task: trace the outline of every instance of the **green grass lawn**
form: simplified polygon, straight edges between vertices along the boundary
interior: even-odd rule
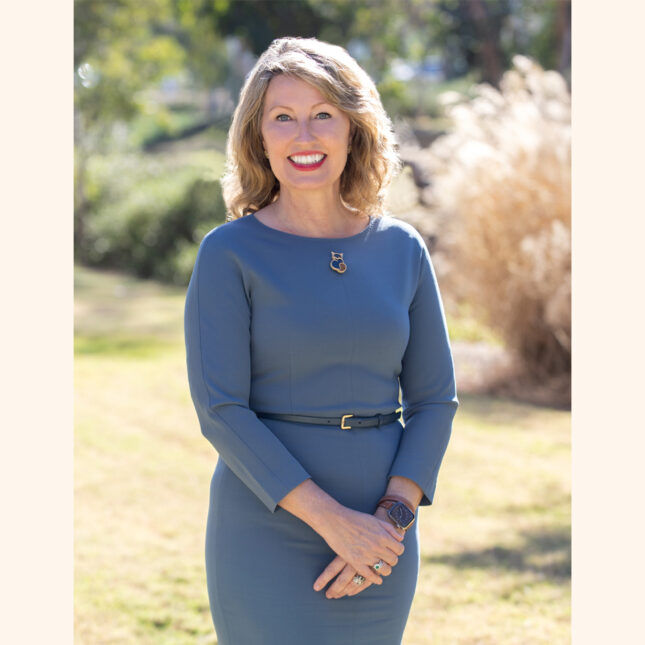
[[[209,612],[203,560],[203,542],[208,501],[208,487],[217,455],[201,434],[189,395],[184,361],[182,324],[184,291],[120,275],[76,267],[75,448],[75,641],[78,645],[131,644],[179,645],[216,643]],[[421,509],[422,570],[404,641],[404,645],[548,645],[570,643],[570,413],[463,394],[452,437],[442,468],[434,506]]]

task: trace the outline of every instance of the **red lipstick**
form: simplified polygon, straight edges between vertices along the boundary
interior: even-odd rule
[[[288,159],[292,166],[297,169],[303,171],[311,171],[320,168],[326,159],[328,155],[324,155],[322,159],[318,162],[313,164],[299,164],[289,157]],[[293,156],[306,156],[316,154],[323,154],[315,151],[305,151]]]

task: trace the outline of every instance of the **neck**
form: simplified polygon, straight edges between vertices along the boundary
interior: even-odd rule
[[[368,217],[358,214],[343,204],[338,191],[321,193],[316,193],[312,191],[292,191],[281,189],[278,199],[269,207],[273,212],[273,216],[284,226],[295,232],[307,235],[324,237],[340,236],[353,233],[356,228],[366,224]]]

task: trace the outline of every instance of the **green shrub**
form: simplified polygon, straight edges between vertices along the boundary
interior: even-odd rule
[[[225,208],[218,179],[205,178],[203,170],[190,166],[173,167],[155,160],[144,161],[139,155],[94,159],[87,191],[90,198],[90,208],[85,221],[84,237],[76,251],[79,260],[89,265],[114,268],[129,271],[140,277],[157,279],[176,284],[186,284],[190,276],[189,258],[194,258],[198,244],[206,232],[225,220]]]
[[[135,116],[129,124],[129,143],[133,148],[140,149],[156,142],[172,139],[187,129],[202,122],[202,113],[192,105],[181,105],[170,108],[156,103],[153,112],[143,112]]]
[[[414,115],[417,110],[412,94],[409,89],[408,85],[402,81],[392,78],[387,78],[379,83],[377,87],[384,107],[389,115],[406,116]]]
[[[455,79],[440,81],[431,81],[426,79],[416,78],[409,81],[402,81],[389,76],[382,80],[377,87],[386,111],[393,117],[423,117],[436,120],[442,116],[442,108],[439,95],[447,91],[459,92],[469,95],[475,80],[475,76],[471,73]]]

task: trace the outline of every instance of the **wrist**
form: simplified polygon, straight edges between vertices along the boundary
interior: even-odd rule
[[[322,536],[348,509],[338,502],[331,496],[314,483],[312,479],[307,479],[295,488],[280,501],[279,505],[308,525],[315,531]]]
[[[393,494],[386,494],[378,500],[377,506],[381,506],[385,502],[399,502],[405,505],[411,512],[415,513],[417,506],[407,498],[401,495]]]
[[[346,520],[348,514],[352,511],[338,502],[330,496],[321,506],[312,511],[310,515],[310,521],[307,522],[313,530],[326,540],[334,529],[342,522]]]
[[[406,531],[398,526],[391,519],[388,514],[386,509],[382,506],[378,506],[374,512],[374,516],[378,519],[385,522],[394,527],[397,532],[401,535],[405,535]]]
[[[415,513],[412,509],[409,501],[399,496],[393,496],[384,495],[377,503],[377,511],[380,507],[385,511],[388,518],[396,527],[404,531],[410,528],[415,520]]]
[[[417,483],[407,477],[392,475],[388,481],[385,496],[398,496],[406,500],[411,510],[415,513],[424,495],[423,491]]]

